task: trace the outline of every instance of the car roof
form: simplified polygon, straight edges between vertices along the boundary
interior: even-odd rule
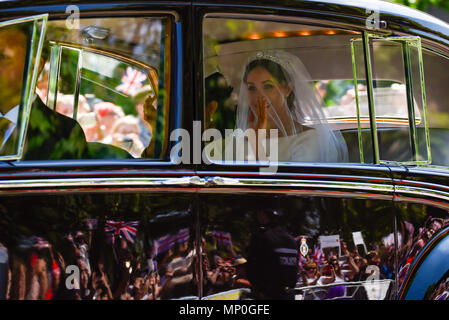
[[[305,8],[315,9],[320,11],[349,12],[350,9],[362,9],[366,15],[366,9],[378,11],[382,14],[394,15],[394,16],[411,18],[417,22],[421,21],[422,22],[430,23],[444,27],[449,27],[449,24],[428,13],[400,4],[394,3],[384,0],[236,0],[214,1],[192,0],[193,3],[213,3],[217,5],[246,5],[266,7],[278,7],[294,9],[307,9]]]
[[[264,9],[269,15],[278,10],[302,10],[309,13],[322,14],[330,21],[341,21],[342,16],[346,17],[363,26],[373,11],[380,13],[380,19],[387,22],[387,29],[422,36],[449,45],[449,24],[427,13],[399,4],[378,0],[195,0],[187,1],[165,0],[166,5],[188,5],[218,7],[229,7],[238,6]],[[130,8],[148,3],[162,3],[158,1],[150,0],[130,1],[92,0],[87,3],[56,0],[41,0],[37,2],[26,0],[2,0],[0,4],[0,20],[4,20],[9,16],[14,16],[26,14],[38,14],[52,11],[57,12],[69,5],[88,6],[92,8],[97,8],[102,5],[113,7],[119,6],[123,9]]]
[[[355,18],[359,18],[360,23],[365,25],[367,17],[369,17],[373,11],[379,12],[381,20],[387,21],[388,25],[388,30],[392,28],[398,31],[409,32],[423,35],[432,38],[438,38],[449,45],[449,24],[427,13],[399,4],[378,0],[256,0],[225,0],[213,2],[217,6],[247,6],[264,8],[268,10],[278,8],[295,10],[302,10],[313,13],[321,13],[327,15],[329,20],[333,20],[332,16],[341,16],[345,16]],[[194,4],[207,3],[209,1],[193,0]]]

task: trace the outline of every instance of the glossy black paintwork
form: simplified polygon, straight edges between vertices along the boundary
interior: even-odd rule
[[[416,258],[411,266],[415,270],[407,278],[402,285],[398,293],[398,298],[402,299],[417,300],[428,299],[432,291],[428,292],[443,276],[449,268],[449,266],[446,259],[440,259],[446,255],[449,239],[448,236],[449,228],[445,228],[435,235],[434,238],[425,246],[420,254]]]
[[[394,185],[406,187],[419,187],[449,193],[449,172],[445,170],[399,166],[347,164],[343,165],[322,164],[312,165],[300,164],[296,166],[280,167],[275,175],[271,176],[260,175],[258,166],[227,166],[191,164],[187,165],[176,165],[160,161],[134,160],[132,161],[108,161],[0,162],[0,181],[28,181],[34,179],[47,180],[81,178],[100,178],[125,179],[142,177],[149,178],[176,178],[197,176],[202,179],[217,176],[233,178],[288,180],[318,181],[368,183],[379,185]],[[131,2],[117,1],[75,2],[80,8],[83,17],[96,16],[123,16],[146,13],[144,11],[174,11],[179,15],[178,28],[182,34],[181,47],[173,46],[172,56],[175,60],[177,54],[182,54],[182,70],[177,70],[182,76],[180,95],[173,90],[171,100],[174,105],[182,104],[181,127],[192,133],[192,120],[202,120],[203,89],[202,84],[202,52],[201,41],[202,37],[201,22],[204,14],[211,12],[254,14],[268,14],[284,16],[295,16],[325,21],[325,24],[345,25],[360,30],[365,30],[365,22],[368,15],[365,7],[352,1],[278,1],[227,1],[222,3],[201,1],[135,1]],[[387,22],[386,32],[423,36],[424,41],[443,46],[449,45],[449,27],[427,15],[415,12],[415,17],[407,16],[408,9],[388,3],[388,8],[380,6],[381,18]],[[50,19],[66,17],[65,8],[72,2],[50,1],[2,1],[0,5],[0,20],[4,20],[43,13],[50,13]],[[413,197],[417,202],[436,201],[434,196],[416,194],[412,195],[397,190],[394,194],[389,192],[389,197],[396,196],[398,201],[404,201],[400,197]],[[65,188],[23,188],[8,189],[8,194],[19,194],[25,191],[40,193],[53,192],[57,189],[64,192]],[[190,193],[204,189],[205,185],[186,185],[168,186],[163,190],[180,192],[181,188]],[[261,188],[257,191],[241,188],[241,192],[255,192],[271,190],[272,193],[292,192],[286,185],[275,188]],[[210,185],[209,188],[218,188],[220,193],[234,194],[240,187]],[[116,190],[121,189],[112,182],[108,187],[99,187],[91,190],[97,191],[109,189]],[[128,188],[150,192],[156,188],[136,185]],[[447,200],[440,198],[441,203],[447,205]],[[88,189],[88,187],[81,187],[74,191]]]
[[[408,187],[412,186],[426,188],[445,192],[449,192],[449,172],[446,168],[440,167],[421,167],[413,166],[403,167],[395,166],[391,168],[392,177],[397,185],[403,187]]]

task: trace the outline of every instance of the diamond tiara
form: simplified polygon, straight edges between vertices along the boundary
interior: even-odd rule
[[[274,62],[278,64],[283,68],[286,73],[290,64],[288,60],[284,62],[284,59],[280,59],[276,54],[269,51],[258,51],[249,59],[249,63],[256,60],[269,60]]]

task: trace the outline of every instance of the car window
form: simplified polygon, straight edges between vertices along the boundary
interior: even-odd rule
[[[80,19],[80,29],[68,29],[64,21],[50,21],[47,33],[44,53],[45,65],[39,79],[36,90],[40,100],[51,110],[73,120],[74,126],[81,128],[78,141],[84,136],[86,151],[68,157],[101,159],[108,158],[164,158],[167,141],[169,110],[169,49],[169,37],[167,37],[167,26],[170,22],[169,17],[152,17],[150,18],[114,18]],[[64,152],[55,151],[50,155],[50,159],[65,158]],[[36,148],[40,145],[32,136],[29,146]],[[31,160],[39,155],[32,154],[26,158]]]
[[[442,72],[442,70],[449,70],[449,57],[428,49],[423,51],[425,78],[425,83],[427,98],[429,121],[430,140],[432,153],[432,165],[449,166],[449,153],[446,144],[447,138],[449,131],[449,93],[447,89],[447,84],[449,80],[449,74],[446,72]]]
[[[12,160],[20,158],[23,150],[22,146],[27,125],[33,96],[33,89],[35,85],[37,76],[39,63],[39,57],[41,53],[47,21],[47,15],[42,15],[1,22],[0,26],[0,135],[0,158],[3,160]]]
[[[211,161],[261,161],[265,160],[288,162],[355,162],[374,163],[369,107],[362,33],[336,28],[253,19],[216,18],[212,16],[205,18],[203,23],[204,67],[204,127],[210,130],[206,137],[206,153]],[[406,67],[402,60],[402,43],[373,40],[370,44],[372,52],[373,90],[379,149],[381,159],[403,161],[411,159],[409,119],[405,71]],[[422,105],[417,98],[414,115],[417,127],[425,127]],[[391,141],[405,140],[401,149]],[[255,132],[262,132],[265,128],[265,137],[258,138]],[[415,88],[416,98],[422,92]],[[413,86],[419,86],[420,82],[414,81]],[[243,147],[239,146],[241,136]]]
[[[238,134],[227,134],[226,129],[266,128],[269,135],[272,129],[278,130],[278,138],[264,140],[266,150],[270,149],[269,142],[277,141],[278,154],[272,153],[281,161],[345,162],[352,161],[359,163],[359,159],[351,159],[348,155],[348,141],[343,135],[344,126],[334,121],[340,114],[345,115],[348,122],[353,122],[355,111],[348,114],[340,111],[336,114],[328,111],[343,100],[348,100],[353,80],[350,40],[359,37],[357,33],[350,31],[304,25],[300,24],[238,19],[206,18],[203,24],[204,35],[205,101],[205,128],[216,128],[223,138],[220,142],[215,141],[209,145],[212,160],[262,160],[262,157],[255,157],[254,148],[249,145],[248,153],[239,158],[238,151],[235,158],[222,157],[219,148],[215,148],[218,143],[225,151],[233,136],[235,140]],[[263,97],[266,102],[259,101],[259,105],[268,105],[266,115],[257,114],[258,97]],[[342,89],[335,92],[325,87],[329,81]],[[254,71],[264,69],[270,72],[259,76]],[[273,86],[268,80],[263,84],[264,76],[272,76]],[[356,128],[357,124],[352,123],[352,128]],[[258,117],[264,120],[259,124]]]

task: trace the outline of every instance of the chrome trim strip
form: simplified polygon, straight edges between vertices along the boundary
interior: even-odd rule
[[[259,179],[247,179],[243,178],[237,180],[239,181],[232,185],[229,182],[224,185],[229,186],[252,187],[275,187],[306,188],[314,187],[322,189],[326,188],[341,189],[351,189],[367,191],[386,192],[393,192],[395,187],[391,185],[377,184],[371,183],[349,182],[336,181],[334,182],[322,180],[297,180],[289,179],[285,180]]]
[[[277,180],[288,179],[305,180],[309,181],[324,180],[328,181],[331,179],[334,181],[353,181],[351,182],[359,181],[377,184],[382,183],[388,185],[393,181],[388,177],[383,177],[364,175],[365,176],[329,174],[305,172],[300,173],[288,172],[281,172],[274,175],[262,175],[258,172],[243,172],[221,171],[202,171],[200,172],[196,172],[197,175],[204,177],[209,177],[209,179],[214,179],[218,178],[223,179],[232,179],[232,180],[254,177],[254,179],[263,179],[268,178],[272,181]],[[342,166],[341,169],[345,167]]]
[[[343,191],[349,191],[383,193],[391,194],[395,201],[403,202],[400,195],[407,195],[418,196],[417,200],[427,197],[440,200],[447,202],[449,208],[449,191],[444,191],[423,187],[406,186],[370,183],[365,183],[341,181],[309,180],[296,179],[292,180],[288,179],[279,179],[275,180],[269,179],[247,178],[236,179],[219,177],[209,177],[201,178],[198,176],[189,176],[178,178],[141,178],[137,177],[131,178],[88,178],[66,179],[37,179],[0,181],[0,191],[11,189],[46,188],[62,188],[61,192],[67,187],[78,187],[82,188],[91,187],[129,187],[138,186],[161,187],[186,186],[195,188],[202,193],[211,193],[222,192],[241,189],[261,189],[252,191],[263,193],[267,192],[266,187],[277,188],[290,188],[284,192],[294,192],[298,188],[334,189],[336,192]],[[298,192],[304,192],[304,190],[298,190]],[[435,188],[439,185],[433,185]]]
[[[42,15],[37,15],[20,18],[4,21],[0,22],[0,28],[6,26],[24,22],[29,22],[42,19],[47,20],[48,16],[48,14],[40,14]]]
[[[198,192],[205,193],[210,193],[223,192],[241,189],[252,189],[256,192],[265,193],[268,187],[275,188],[289,188],[284,192],[295,192],[295,189],[302,188],[313,189],[327,189],[331,188],[337,192],[343,191],[370,192],[377,194],[382,193],[387,193],[396,201],[403,202],[400,196],[405,195],[420,196],[415,199],[419,200],[425,197],[441,200],[448,203],[449,208],[449,187],[441,185],[421,183],[428,186],[406,186],[377,183],[369,183],[346,181],[338,180],[338,175],[334,181],[322,180],[289,179],[249,178],[232,178],[217,176],[206,177],[202,178],[198,176],[185,176],[177,178],[156,177],[108,178],[85,178],[63,179],[25,179],[0,181],[0,193],[4,190],[13,189],[46,188],[60,188],[64,192],[64,188],[77,187],[83,188],[92,187],[136,187],[134,186],[164,187],[183,186],[196,188]],[[298,190],[298,192],[302,193],[313,190]],[[448,191],[438,190],[435,188],[442,188]]]
[[[64,179],[49,179],[12,180],[0,182],[0,189],[21,188],[32,188],[77,187],[98,187],[115,186],[119,187],[130,186],[159,186],[168,185],[188,185],[195,184],[195,181],[190,178],[192,177],[176,178],[140,178],[136,177],[134,178],[86,178]]]
[[[395,197],[400,197],[402,193],[403,194],[412,195],[418,195],[421,197],[419,198],[428,197],[443,200],[449,203],[449,197],[449,192],[432,189],[420,187],[404,186],[400,186],[396,185],[395,188]],[[398,201],[400,200],[395,200]]]
[[[396,181],[396,186],[402,187],[406,187],[415,188],[415,187],[419,188],[421,187],[427,189],[438,189],[447,190],[447,191],[449,195],[449,187],[448,185],[444,185],[428,182],[421,181],[407,180],[400,180]]]
[[[395,191],[394,193],[395,201],[400,202],[418,202],[420,203],[433,202],[433,205],[440,207],[444,209],[449,209],[449,186],[445,185],[438,184],[426,182],[407,180],[402,180],[400,181],[396,181],[395,186]],[[411,199],[411,196],[416,197]],[[438,202],[439,199],[442,202]]]
[[[330,188],[340,190],[353,190],[371,192],[379,192],[394,193],[394,186],[390,185],[370,183],[316,180],[282,179],[275,180],[269,179],[245,178],[237,179],[218,177],[210,177],[200,178],[198,175],[178,178],[87,178],[65,179],[37,179],[0,181],[0,190],[23,188],[54,188],[77,187],[104,187],[115,186],[119,187],[134,186],[192,186],[205,189],[201,191],[209,190],[213,192],[214,187],[254,188],[257,187],[291,188],[314,188],[323,189]]]

